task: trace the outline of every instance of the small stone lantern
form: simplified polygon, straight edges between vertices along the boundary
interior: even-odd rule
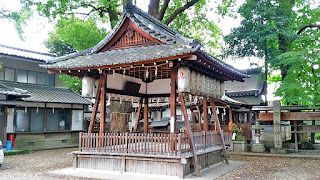
[[[264,152],[265,150],[264,143],[263,145],[260,141],[260,138],[262,134],[261,135],[261,130],[263,130],[263,129],[260,125],[258,121],[257,120],[256,125],[255,125],[251,128],[254,130],[255,140],[255,141],[252,146],[251,151],[254,152]]]

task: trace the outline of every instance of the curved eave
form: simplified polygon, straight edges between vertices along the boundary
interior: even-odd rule
[[[234,80],[242,82],[244,82],[243,78],[247,78],[251,76],[246,74],[245,73],[223,62],[210,54],[203,51],[197,51],[196,54],[199,58],[197,59],[197,63],[201,64],[214,73],[218,73],[220,76],[224,77],[224,80],[229,80],[233,81]]]

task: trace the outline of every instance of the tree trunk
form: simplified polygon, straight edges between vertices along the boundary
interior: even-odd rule
[[[150,0],[150,2],[148,8],[148,13],[155,17],[159,16],[158,15],[159,6],[160,0]]]
[[[129,128],[128,125],[129,120],[130,122],[130,115],[132,111],[132,106],[131,102],[126,101],[122,101],[121,105],[119,101],[111,101],[110,104],[110,109],[111,113],[110,120],[110,131],[113,132],[128,132]]]

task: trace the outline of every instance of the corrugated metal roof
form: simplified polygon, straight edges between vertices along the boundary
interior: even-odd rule
[[[0,43],[0,55],[2,54],[4,55],[15,56],[24,58],[29,59],[41,61],[46,61],[55,57],[55,56],[51,54],[38,52],[29,50],[22,49],[14,47],[7,46],[5,45],[1,45]]]
[[[53,87],[40,85],[33,84],[17,83],[2,81],[1,83],[5,85],[10,88],[14,88],[24,90],[31,96],[22,98],[24,101],[31,102],[42,102],[57,103],[78,104],[93,104],[88,100],[84,98],[83,98],[78,94],[69,89]]]

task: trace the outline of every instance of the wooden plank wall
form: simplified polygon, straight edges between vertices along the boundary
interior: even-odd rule
[[[75,168],[79,168],[94,169],[111,171],[130,172],[144,174],[151,174],[171,176],[176,176],[180,178],[183,178],[194,171],[191,159],[192,155],[184,159],[186,163],[181,163],[181,158],[165,158],[134,156],[113,155],[99,154],[74,154],[75,158],[74,163]],[[201,170],[222,161],[222,149],[216,150],[198,155],[200,166],[201,164]]]
[[[320,120],[320,112],[281,112],[281,120],[285,121],[286,120]],[[273,121],[273,113],[259,113],[259,121]]]

